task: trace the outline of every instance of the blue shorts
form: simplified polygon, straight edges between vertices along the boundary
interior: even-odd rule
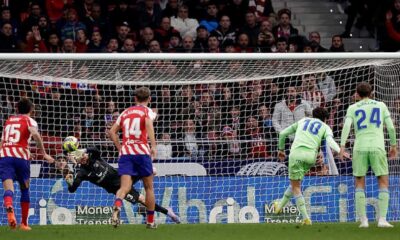
[[[119,157],[118,166],[118,171],[119,175],[126,175],[142,177],[147,177],[152,175],[153,173],[153,169],[151,157],[148,155],[123,155]]]
[[[30,162],[27,160],[19,158],[9,157],[2,157],[4,158],[0,158],[0,177],[2,181],[4,181],[8,179],[16,180],[20,183],[23,183],[30,179]]]

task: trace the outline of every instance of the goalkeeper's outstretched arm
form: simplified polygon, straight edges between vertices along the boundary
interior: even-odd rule
[[[65,178],[66,181],[68,185],[68,190],[70,193],[74,193],[79,187],[82,182],[83,180],[84,182],[84,174],[81,169],[80,171],[79,171],[75,174],[68,174]]]

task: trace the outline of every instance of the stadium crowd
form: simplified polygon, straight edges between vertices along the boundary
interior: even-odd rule
[[[198,1],[158,0],[79,0],[57,0],[13,1],[5,0],[0,2],[1,6],[0,23],[0,52],[48,52],[52,53],[119,52],[125,53],[136,52],[243,52],[344,52],[345,48],[342,37],[349,37],[353,24],[356,19],[355,29],[361,29],[365,26],[373,37],[377,31],[376,38],[382,50],[395,51],[399,49],[400,33],[398,18],[400,11],[400,1],[384,1],[383,7],[375,8],[376,1],[369,1],[365,4],[357,0],[351,0],[348,9],[348,19],[344,33],[332,36],[332,44],[328,49],[320,45],[321,38],[319,32],[302,33],[291,24],[292,12],[288,9],[274,9],[270,0],[263,1],[253,0],[202,0]]]

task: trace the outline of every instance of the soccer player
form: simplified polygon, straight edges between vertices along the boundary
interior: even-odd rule
[[[156,143],[153,124],[156,115],[151,109],[147,107],[151,99],[150,90],[145,87],[141,87],[135,90],[135,98],[136,106],[133,106],[123,111],[118,118],[110,131],[110,137],[118,150],[120,155],[118,162],[118,172],[121,177],[121,187],[117,192],[113,210],[112,221],[113,226],[116,227],[120,224],[120,212],[123,200],[131,189],[132,185],[132,175],[142,179],[146,195],[145,204],[147,208],[147,228],[153,229],[157,228],[154,219],[155,199],[153,185],[153,175],[152,158],[154,159],[156,155]],[[121,146],[117,133],[122,129],[123,141]],[[147,142],[150,137],[151,149]]]
[[[93,147],[89,147],[85,149],[79,149],[69,154],[73,159],[73,161],[79,164],[74,174],[72,174],[64,169],[58,169],[66,173],[65,179],[68,185],[68,192],[74,193],[83,181],[88,181],[104,189],[109,193],[116,194],[119,189],[121,184],[121,180],[116,169],[114,168],[101,158],[99,149]],[[132,186],[130,191],[129,191],[124,199],[133,204],[140,203],[145,206],[145,198]],[[160,212],[170,217],[173,222],[180,223],[180,219],[171,209],[167,209],[155,203],[155,211]],[[138,177],[133,177],[133,184],[140,180]]]
[[[30,201],[29,191],[30,175],[30,158],[29,143],[31,136],[35,140],[38,147],[44,155],[44,159],[50,163],[54,162],[54,159],[46,153],[41,136],[38,131],[37,122],[31,118],[34,109],[33,105],[29,99],[22,98],[17,104],[16,110],[17,114],[8,118],[4,125],[1,142],[0,159],[0,175],[3,183],[4,193],[4,204],[7,213],[8,223],[11,229],[15,229],[17,224],[13,206],[14,186],[14,180],[16,180],[19,184],[21,192],[20,205],[21,203],[21,222],[20,229],[26,231],[32,230],[27,223]]]
[[[365,178],[369,166],[371,166],[372,170],[377,177],[379,186],[378,204],[379,208],[379,214],[378,227],[393,227],[386,219],[389,201],[389,176],[388,163],[385,150],[383,125],[386,125],[390,140],[390,145],[389,158],[393,159],[397,157],[396,136],[395,129],[387,106],[382,102],[376,101],[369,98],[372,88],[370,84],[364,82],[357,85],[356,92],[356,98],[357,102],[348,108],[344,125],[342,130],[341,143],[341,152],[340,157],[342,157],[342,153],[349,135],[352,123],[354,123],[355,140],[353,148],[353,174],[355,178],[355,197],[356,211],[361,223],[359,227],[366,228],[369,226],[366,213]]]
[[[274,212],[279,213],[288,202],[293,195],[296,200],[296,205],[302,216],[303,220],[303,224],[308,225],[312,224],[311,220],[306,210],[304,197],[302,196],[301,189],[301,182],[304,176],[315,163],[322,140],[325,139],[330,147],[337,152],[339,152],[340,148],[333,138],[333,134],[331,128],[323,122],[330,116],[326,109],[318,107],[312,111],[313,118],[304,118],[293,124],[279,133],[278,157],[280,160],[284,160],[286,156],[284,151],[285,143],[285,138],[289,135],[295,133],[295,137],[290,150],[289,159],[289,173],[290,185],[286,190],[282,199],[274,203]],[[348,157],[347,152],[346,155]]]

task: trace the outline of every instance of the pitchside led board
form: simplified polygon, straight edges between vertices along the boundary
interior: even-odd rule
[[[164,206],[171,206],[181,217],[183,223],[296,223],[301,219],[295,206],[288,206],[284,211],[284,215],[273,215],[272,201],[281,197],[288,183],[287,177],[190,177],[177,177],[157,177],[155,183],[157,202]],[[61,179],[47,179],[33,178],[31,185],[31,205],[29,223],[42,225],[51,224],[109,224],[114,196],[91,184],[85,182],[76,193],[68,193],[66,183]],[[354,184],[352,176],[343,176],[341,177],[306,177],[304,181],[303,193],[313,221],[328,222],[342,222],[355,221],[354,196]],[[398,176],[390,178],[391,186],[391,197],[388,221],[400,221],[400,180]],[[367,177],[367,189],[368,217],[373,221],[378,205],[376,180],[372,177]],[[144,222],[143,210],[125,201],[122,216],[123,223],[139,224]],[[1,208],[1,225],[7,224],[6,215],[3,208]],[[157,221],[161,223],[171,223],[162,215],[157,215]],[[16,200],[16,212],[20,213],[19,205]],[[19,200],[19,190],[15,198]],[[274,189],[274,191],[266,191],[266,189]]]

